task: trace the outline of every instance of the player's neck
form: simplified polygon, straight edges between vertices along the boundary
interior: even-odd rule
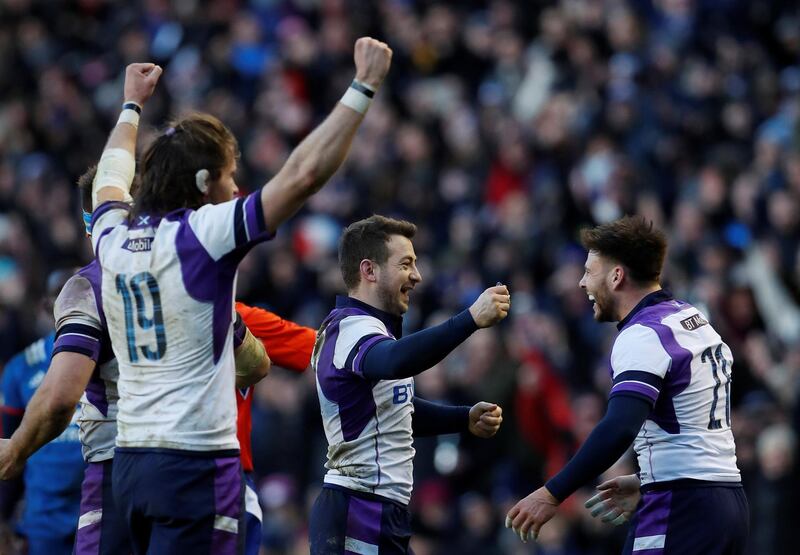
[[[661,289],[661,285],[658,283],[642,287],[637,287],[621,293],[618,299],[618,308],[617,321],[621,321],[628,316],[633,309],[640,303],[643,298],[652,293]]]
[[[377,294],[373,294],[373,292],[365,288],[362,287],[348,292],[348,296],[379,310],[384,310],[384,309]]]

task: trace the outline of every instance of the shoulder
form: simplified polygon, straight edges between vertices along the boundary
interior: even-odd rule
[[[636,323],[622,330],[617,337],[612,348],[611,359],[611,365],[615,373],[631,370],[647,371],[663,375],[670,365],[670,356],[664,347],[656,331],[644,323]]]
[[[62,289],[57,298],[54,305],[54,316],[57,322],[70,314],[79,313],[83,313],[93,317],[97,317],[97,309],[94,291],[92,284],[86,276],[80,274],[76,274],[68,280]]]
[[[339,323],[339,339],[346,341],[357,340],[364,336],[377,334],[389,336],[390,335],[386,326],[380,319],[370,315],[365,314],[363,315],[352,315],[342,318]]]

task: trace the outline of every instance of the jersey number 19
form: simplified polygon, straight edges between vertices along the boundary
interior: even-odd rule
[[[167,347],[159,288],[158,284],[154,276],[148,272],[141,272],[128,279],[126,274],[118,274],[115,279],[117,292],[122,296],[125,312],[126,334],[129,358],[132,363],[138,362],[139,358],[136,339],[137,331],[144,332],[151,330],[155,332],[156,346],[154,350],[151,345],[140,346],[139,349],[144,357],[149,360],[158,360],[163,357]],[[149,294],[150,300],[149,304],[145,298],[145,291]],[[152,308],[148,314],[148,303]]]

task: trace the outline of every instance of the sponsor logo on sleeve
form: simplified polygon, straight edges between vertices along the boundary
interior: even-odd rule
[[[709,324],[699,313],[685,319],[680,322],[683,328],[689,331],[693,331],[703,326]]]

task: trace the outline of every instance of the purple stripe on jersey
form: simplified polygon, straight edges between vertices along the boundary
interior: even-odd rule
[[[105,416],[108,416],[108,400],[106,390],[105,381],[99,377],[99,368],[96,368],[85,390],[87,400]]]
[[[672,434],[680,433],[680,427],[674,407],[674,398],[687,388],[691,379],[691,369],[692,353],[678,344],[671,329],[666,325],[659,323],[642,322],[642,324],[654,330],[658,336],[663,347],[672,359],[671,365],[665,376],[661,391],[650,418],[665,431]]]
[[[366,425],[375,414],[377,409],[372,392],[373,384],[349,371],[336,368],[333,361],[336,344],[338,338],[340,321],[345,317],[365,314],[355,309],[334,310],[335,316],[325,329],[325,336],[317,367],[317,375],[321,391],[327,400],[338,405],[339,416],[344,440],[351,441],[359,437]]]
[[[643,494],[641,504],[637,511],[637,516],[638,520],[635,531],[634,538],[662,535],[667,533],[672,497],[672,491],[656,491]],[[655,553],[664,550],[653,549]],[[637,555],[643,551],[636,551]]]
[[[210,553],[218,554],[237,554],[238,532],[232,532],[222,528],[228,524],[237,526],[243,509],[243,481],[239,457],[226,457],[215,459],[216,468],[214,482],[215,526],[213,530]]]
[[[129,212],[131,207],[128,203],[121,201],[106,201],[99,206],[93,211],[91,219],[91,225],[93,229],[97,222],[103,215],[112,210],[123,209]]]
[[[248,239],[251,241],[256,240],[260,235],[268,232],[263,214],[263,210],[260,197],[261,195],[261,188],[246,197],[244,204],[244,216]],[[271,238],[275,234],[268,234],[266,238]]]
[[[97,362],[100,354],[100,341],[94,338],[76,334],[77,333],[66,333],[59,336],[56,340],[54,346],[54,352],[68,351],[72,352],[91,353],[87,355],[95,362]]]
[[[364,357],[371,347],[382,341],[391,340],[391,337],[378,335],[369,339],[360,345],[358,353],[353,360],[352,369],[353,372],[363,377],[363,372],[361,367]]]
[[[214,363],[216,364],[220,359],[231,323],[233,306],[233,284],[237,264],[230,264],[227,256],[215,262],[201,244],[188,222],[189,210],[179,214],[180,227],[176,235],[175,246],[180,263],[184,286],[189,295],[196,300],[203,302],[213,302],[213,321],[212,328]]]
[[[381,502],[362,499],[354,496],[350,496],[348,504],[347,522],[345,536],[351,538],[373,545],[378,546],[380,542],[381,524],[381,520],[383,505]],[[344,553],[350,553],[346,549]]]
[[[643,395],[655,403],[659,395],[659,392],[651,386],[645,384],[632,381],[623,381],[612,387],[610,395],[623,392],[631,392]]]
[[[90,284],[94,295],[95,301],[102,327],[102,335],[99,358],[97,364],[103,364],[111,359],[115,358],[111,345],[110,339],[108,335],[106,320],[103,309],[101,283],[102,285],[102,271],[99,263],[96,258],[89,264],[78,271],[78,274],[85,278]]]
[[[104,463],[89,463],[86,468],[81,488],[80,517],[91,518],[90,512],[103,510],[103,489]],[[75,555],[95,555],[100,553],[100,546],[102,526],[102,517],[96,522],[81,527],[79,521],[79,527],[76,532],[75,543]]]

